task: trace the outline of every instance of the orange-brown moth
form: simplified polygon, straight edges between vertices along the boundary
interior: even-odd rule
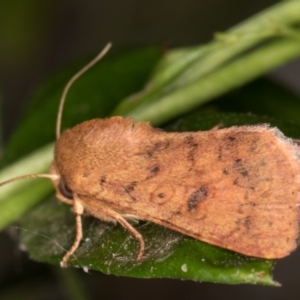
[[[68,260],[78,247],[82,236],[81,216],[85,212],[101,220],[122,224],[136,239],[140,246],[136,261],[142,260],[145,245],[143,238],[129,221],[133,219],[151,221],[203,241],[250,256],[265,258],[280,258],[287,255],[296,248],[299,234],[300,174],[300,153],[297,145],[287,138],[277,128],[271,128],[266,125],[233,127],[224,129],[201,132],[169,133],[153,128],[147,123],[136,123],[130,118],[114,117],[87,121],[65,131],[60,136],[60,125],[63,105],[68,89],[79,76],[98,61],[108,50],[110,43],[93,61],[73,77],[65,88],[60,105],[57,124],[57,139],[53,162],[50,169],[50,174],[37,174],[21,176],[7,181],[0,185],[24,178],[43,177],[52,179],[59,200],[73,206],[76,219],[76,237],[72,246],[62,259],[61,266],[66,268]]]

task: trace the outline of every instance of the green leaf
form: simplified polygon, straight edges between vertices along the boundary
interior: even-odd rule
[[[197,241],[165,228],[149,223],[140,223],[136,227],[143,236],[146,243],[145,255],[141,264],[135,263],[138,245],[134,238],[124,229],[118,225],[114,226],[86,216],[83,221],[84,231],[84,239],[74,256],[69,262],[69,266],[78,266],[101,271],[107,274],[111,274],[142,278],[177,278],[226,283],[258,283],[270,285],[276,285],[269,276],[273,266],[273,261],[267,261],[260,259],[247,257]],[[49,263],[58,264],[65,253],[72,243],[75,235],[74,218],[69,207],[59,204],[53,196],[29,213],[23,221],[21,226],[22,242],[26,247],[32,259]]]
[[[279,119],[289,121],[300,125],[300,101],[299,96],[287,90],[281,86],[267,79],[260,79],[246,85],[235,91],[222,97],[214,102],[215,107],[224,112],[236,112],[247,113],[251,112],[256,114],[273,116]]]

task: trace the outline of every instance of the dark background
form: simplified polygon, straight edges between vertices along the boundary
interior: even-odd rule
[[[26,99],[32,90],[53,72],[65,64],[85,55],[98,52],[108,41],[112,41],[116,49],[127,49],[149,45],[166,44],[173,47],[204,43],[210,40],[214,32],[223,31],[252,15],[278,2],[269,0],[180,0],[122,0],[9,0],[0,0],[0,65],[2,109],[1,113],[3,118],[4,138],[7,139],[19,121]],[[231,286],[174,280],[141,280],[102,275],[96,272],[88,275],[79,270],[77,274],[86,287],[92,299],[180,299],[184,298],[195,299],[280,299],[298,299],[300,290],[300,251],[278,262],[275,271],[275,278],[284,285],[280,288],[253,286]],[[25,254],[20,254],[17,250],[17,244],[12,244],[6,233],[0,243],[0,294],[11,290],[15,283],[21,282],[27,293],[38,293],[37,299],[71,299],[64,290],[60,271],[47,266],[28,262]],[[300,94],[300,59],[274,72],[270,76]]]

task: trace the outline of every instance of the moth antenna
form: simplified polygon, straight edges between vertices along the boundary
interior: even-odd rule
[[[33,178],[48,178],[54,180],[59,178],[59,176],[54,174],[27,174],[29,175],[24,175],[16,177],[10,179],[0,183],[0,187],[10,183],[24,179]]]
[[[61,123],[63,108],[65,102],[66,96],[70,88],[75,81],[83,74],[105,56],[107,52],[108,52],[112,45],[111,43],[108,43],[100,53],[90,62],[78,72],[69,80],[64,89],[61,97],[59,106],[58,111],[56,129],[56,140],[58,140],[60,136]]]

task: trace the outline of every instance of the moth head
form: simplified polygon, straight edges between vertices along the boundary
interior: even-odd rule
[[[72,205],[73,203],[73,193],[71,189],[68,186],[65,180],[61,175],[55,163],[55,161],[53,161],[50,168],[50,174],[54,177],[52,178],[51,179],[56,191],[56,197],[61,201],[68,204]]]

